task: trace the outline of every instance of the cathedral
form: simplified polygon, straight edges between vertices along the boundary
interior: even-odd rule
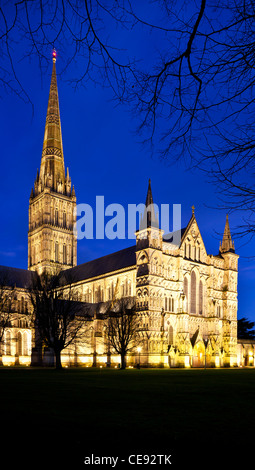
[[[56,60],[54,56],[40,168],[37,174],[29,199],[28,254],[28,270],[0,266],[0,275],[6,289],[13,285],[15,289],[15,300],[11,320],[5,330],[0,346],[0,360],[3,365],[54,365],[53,353],[46,349],[40,352],[40,364],[35,333],[30,321],[31,307],[27,290],[36,271],[40,274],[45,271],[53,273],[56,269],[71,276],[78,301],[93,306],[103,305],[115,298],[133,297],[136,307],[136,313],[139,317],[141,343],[139,348],[127,356],[127,367],[135,367],[138,363],[143,367],[238,367],[255,365],[255,345],[251,341],[237,340],[237,304],[238,260],[227,217],[222,241],[217,256],[207,253],[196,219],[194,206],[189,222],[181,231],[180,243],[176,244],[169,240],[159,227],[153,210],[146,212],[136,233],[136,245],[77,266],[77,238],[75,234],[75,218],[76,196],[69,172],[64,162],[56,70]],[[72,345],[62,351],[62,364],[67,367],[75,365],[81,366],[118,367],[121,359],[113,353],[109,364],[102,325],[98,309],[94,309],[94,315],[90,323],[90,341],[74,349]],[[149,180],[145,206],[153,209],[152,186]]]

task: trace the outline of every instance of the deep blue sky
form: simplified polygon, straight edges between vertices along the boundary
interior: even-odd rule
[[[147,149],[140,144],[135,132],[136,123],[125,107],[116,107],[110,99],[111,95],[107,90],[97,87],[92,83],[75,91],[62,77],[58,77],[58,83],[65,164],[70,168],[70,175],[75,188],[78,203],[88,203],[94,207],[96,195],[104,195],[106,205],[115,202],[119,203],[127,208],[127,204],[145,202],[148,181],[151,177],[152,190],[155,203],[182,204],[182,225],[186,227],[192,212],[191,207],[194,203],[197,221],[208,253],[217,255],[219,246],[219,233],[223,233],[226,214],[222,211],[214,209],[218,203],[214,187],[202,178],[205,176],[198,171],[188,171],[181,163],[167,167],[156,158],[152,159]],[[0,236],[0,264],[23,268],[27,268],[27,240],[29,196],[40,164],[51,72],[51,64],[46,74],[42,78],[36,63],[32,60],[19,65],[20,76],[24,87],[29,93],[34,106],[34,115],[29,104],[25,104],[12,94],[2,94],[0,121],[1,157],[0,213],[2,230]],[[239,266],[239,317],[246,316],[255,321],[255,300],[253,295],[255,284],[255,259],[247,259],[254,254],[255,241],[243,246],[243,240],[235,240],[236,252],[240,255]],[[134,240],[80,240],[78,244],[78,264],[82,263],[126,247],[134,243]],[[240,214],[230,214],[230,224],[232,228],[239,223]],[[57,71],[60,67],[63,58],[59,57],[57,61]]]

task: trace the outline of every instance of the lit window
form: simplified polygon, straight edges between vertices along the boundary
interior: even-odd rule
[[[188,280],[186,276],[184,279],[184,292],[186,299],[187,312],[189,309],[189,303],[188,288]]]
[[[10,331],[5,331],[5,351],[6,355],[11,355],[11,335]]]
[[[203,312],[203,284],[201,280],[200,279],[199,288],[199,314],[202,314]]]
[[[63,263],[66,264],[67,262],[67,249],[66,245],[63,245]]]
[[[194,271],[192,271],[191,276],[191,313],[196,313],[196,293],[197,289],[196,282],[196,275]]]
[[[59,262],[59,245],[57,241],[55,244],[55,262]]]
[[[17,343],[17,353],[20,357],[22,354],[22,337],[21,332],[18,332]]]

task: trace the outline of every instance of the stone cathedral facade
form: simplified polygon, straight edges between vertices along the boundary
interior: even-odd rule
[[[153,209],[146,213],[136,234],[136,244],[123,250],[77,266],[77,242],[74,231],[76,199],[69,172],[65,167],[62,141],[55,59],[54,57],[40,169],[37,174],[29,201],[28,260],[28,270],[0,266],[0,274],[9,279],[9,284],[15,286],[15,304],[13,316],[1,346],[2,364],[36,364],[38,359],[35,341],[35,335],[30,323],[30,310],[27,289],[35,272],[62,270],[72,276],[73,288],[77,294],[77,300],[92,306],[102,305],[116,297],[134,297],[140,323],[141,349],[139,353],[139,363],[145,367],[205,367],[254,365],[255,349],[253,344],[237,340],[237,310],[238,256],[235,252],[227,216],[223,238],[217,255],[208,254],[196,220],[194,207],[188,225],[181,230],[180,242],[178,246],[165,238],[163,232],[158,226],[154,212],[151,182],[149,182],[145,206]],[[121,359],[112,353],[110,364],[105,341],[102,322],[96,308],[90,323],[90,341],[76,347],[71,346],[63,351],[62,360],[64,365],[102,366],[109,365],[117,367]],[[127,357],[127,366],[134,367],[138,362],[138,352],[134,352]],[[48,365],[52,363],[51,351],[41,351],[43,364]]]

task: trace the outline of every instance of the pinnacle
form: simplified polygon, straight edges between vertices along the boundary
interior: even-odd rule
[[[40,173],[40,177],[42,181],[51,176],[51,184],[54,185],[54,181],[61,181],[64,185],[65,179],[65,175],[64,160],[61,127],[59,105],[57,81],[56,68],[56,55],[53,54],[53,61],[52,72],[49,95],[46,119],[44,138]]]
[[[224,232],[222,242],[220,246],[220,252],[222,253],[231,251],[233,252],[235,251],[234,244],[232,240],[229,224],[229,222],[228,213],[226,216],[226,220]]]
[[[142,220],[141,218],[140,229],[142,229],[150,227],[157,227],[158,229],[158,222],[156,218],[155,211],[152,194],[151,185],[151,180],[149,179],[148,189],[146,199],[145,206],[145,210]]]

